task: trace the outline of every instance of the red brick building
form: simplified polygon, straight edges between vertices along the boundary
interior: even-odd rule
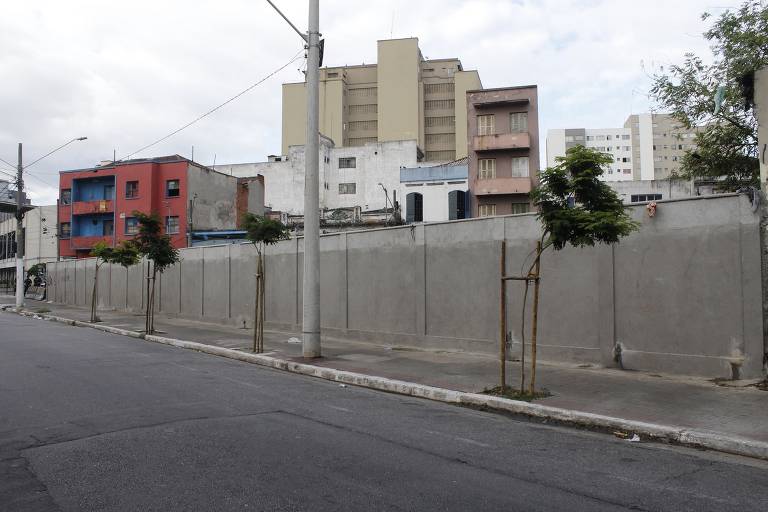
[[[539,164],[539,139],[537,86],[527,86],[467,91],[468,127],[468,183],[471,195],[472,216],[476,217],[522,213],[531,210],[530,192],[537,183]]]
[[[188,246],[194,231],[216,232],[237,229],[242,215],[246,211],[263,215],[263,177],[240,179],[218,172],[177,155],[161,157],[114,162],[88,169],[64,171],[60,172],[60,189],[58,213],[59,225],[59,248],[61,257],[87,257],[96,241],[104,241],[112,245],[134,237],[138,227],[133,211],[159,213],[174,246],[180,248]]]

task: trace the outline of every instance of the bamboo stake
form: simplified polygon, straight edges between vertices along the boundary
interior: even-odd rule
[[[500,283],[500,368],[500,384],[502,395],[505,391],[506,387],[506,293],[505,289],[506,285],[505,279],[506,267],[506,240],[501,240],[500,263],[500,272],[501,276]]]
[[[530,394],[533,396],[535,392],[536,366],[537,358],[537,331],[538,309],[539,300],[540,278],[540,261],[542,250],[542,245],[541,241],[537,241],[536,251],[537,255],[534,268],[534,278],[535,276],[534,289],[533,318],[531,348],[531,367],[530,390]]]

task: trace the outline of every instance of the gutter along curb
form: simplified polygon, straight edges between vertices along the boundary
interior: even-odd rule
[[[28,311],[18,311],[12,306],[4,306],[0,310],[35,318],[63,323],[70,326],[87,327],[118,335],[126,336],[249,363],[298,374],[366,388],[447,403],[520,415],[541,421],[550,421],[561,424],[604,431],[618,431],[637,434],[658,441],[698,448],[702,448],[761,459],[768,460],[768,443],[719,433],[643,422],[547,406],[482,394],[457,391],[404,381],[311,365],[227,348],[122,329],[106,325],[80,321]]]

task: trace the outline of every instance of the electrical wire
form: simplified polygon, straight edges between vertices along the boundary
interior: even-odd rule
[[[166,140],[203,119],[260,85],[299,59],[304,50],[303,48],[286,63],[261,79],[220,104],[204,113],[188,123],[173,131],[167,135],[158,139],[151,143],[128,154],[117,161],[122,161],[129,158],[134,155],[141,152]]]

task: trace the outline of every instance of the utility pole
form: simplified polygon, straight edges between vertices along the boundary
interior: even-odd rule
[[[24,256],[23,223],[23,176],[22,153],[22,143],[18,143],[18,150],[17,183],[16,202],[16,231],[15,235],[16,241],[16,288],[15,305],[17,309],[21,309],[24,304],[24,265],[23,260]]]
[[[303,40],[307,51],[306,89],[307,93],[307,125],[305,149],[304,241],[302,344],[302,353],[304,358],[316,358],[321,356],[320,320],[319,232],[320,228],[319,207],[319,70],[321,54],[321,45],[319,27],[319,0],[309,0],[308,34],[304,34],[283,14],[271,0],[266,0]]]
[[[307,133],[305,151],[304,245],[303,302],[303,341],[302,350],[304,358],[316,358],[321,356],[320,317],[319,232],[320,228],[319,215],[319,71],[320,49],[319,14],[319,0],[309,0],[308,35],[307,43],[308,55],[306,76],[307,100]]]

